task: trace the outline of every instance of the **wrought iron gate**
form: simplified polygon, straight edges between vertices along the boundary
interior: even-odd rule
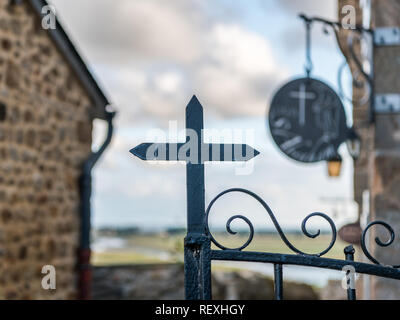
[[[269,206],[258,196],[252,192],[246,189],[234,188],[222,192],[212,200],[207,209],[205,216],[205,236],[210,238],[212,243],[222,250],[212,250],[206,255],[211,260],[241,261],[270,263],[274,265],[275,298],[279,300],[283,299],[283,265],[294,265],[336,270],[345,271],[347,275],[347,296],[349,300],[356,300],[355,277],[355,273],[371,275],[394,279],[400,279],[400,273],[399,266],[382,266],[379,261],[371,255],[366,246],[367,233],[370,228],[375,225],[382,225],[390,234],[390,239],[384,243],[377,237],[374,239],[379,246],[388,246],[394,241],[394,232],[390,225],[382,221],[376,221],[369,223],[362,233],[361,242],[361,246],[362,250],[368,259],[375,264],[362,263],[354,261],[354,256],[355,250],[351,244],[344,249],[345,260],[322,258],[322,256],[329,252],[335,243],[337,232],[334,222],[325,214],[317,212],[309,214],[303,221],[301,227],[303,234],[310,238],[315,238],[319,236],[320,232],[310,233],[307,229],[307,223],[310,218],[314,216],[319,216],[326,220],[330,225],[332,234],[330,243],[326,249],[316,254],[309,254],[301,251],[294,246],[286,237]],[[235,192],[244,193],[252,197],[260,203],[267,212],[275,227],[281,239],[294,254],[284,254],[261,252],[243,251],[252,241],[254,233],[254,228],[249,219],[241,215],[235,215],[228,219],[226,226],[227,232],[235,234],[230,227],[231,222],[235,219],[241,219],[248,225],[250,233],[248,239],[241,247],[235,248],[227,248],[216,241],[209,230],[208,223],[211,208],[217,200],[225,194]],[[210,297],[210,288],[204,287],[204,297]],[[204,261],[205,265],[210,262]],[[191,289],[196,290],[195,286]]]
[[[334,223],[330,217],[323,213],[317,212],[309,214],[303,221],[301,227],[303,234],[310,238],[316,238],[320,235],[320,231],[312,233],[307,230],[307,223],[310,218],[318,216],[324,219],[329,223],[332,233],[330,243],[326,249],[316,254],[308,254],[296,248],[286,237],[272,211],[264,200],[249,190],[238,188],[229,189],[218,194],[205,210],[204,167],[204,161],[246,161],[257,155],[257,151],[246,145],[219,145],[207,144],[202,141],[203,119],[203,109],[195,95],[186,107],[186,116],[187,144],[191,138],[189,131],[193,131],[198,139],[195,150],[186,148],[185,143],[168,143],[164,144],[144,143],[129,151],[143,160],[173,160],[186,161],[187,187],[187,234],[184,241],[184,255],[185,293],[186,299],[196,300],[211,299],[211,260],[238,261],[270,263],[274,265],[274,280],[275,296],[278,300],[283,299],[283,265],[294,265],[327,269],[346,271],[348,284],[347,295],[349,300],[356,300],[356,290],[354,286],[354,273],[364,274],[400,280],[400,265],[388,266],[383,265],[367,250],[367,232],[375,225],[383,226],[390,233],[390,239],[383,243],[379,237],[375,238],[375,243],[383,248],[393,243],[395,235],[391,226],[382,221],[376,221],[369,223],[362,233],[361,242],[362,251],[372,264],[354,261],[354,249],[351,245],[344,249],[345,260],[341,260],[321,257],[331,250],[336,241],[337,231]],[[227,233],[236,234],[231,228],[232,221],[239,219],[245,222],[249,228],[249,236],[247,240],[242,246],[235,248],[228,248],[216,241],[209,229],[209,217],[213,206],[217,200],[229,193],[243,193],[253,198],[261,204],[269,216],[283,242],[294,254],[285,254],[262,252],[244,251],[252,242],[254,234],[254,228],[250,220],[242,215],[234,215],[227,220],[226,227]],[[232,156],[232,151],[236,146],[243,152],[241,156],[236,155]],[[211,249],[211,242],[220,249],[215,250]],[[227,157],[226,150],[230,150],[231,159]]]

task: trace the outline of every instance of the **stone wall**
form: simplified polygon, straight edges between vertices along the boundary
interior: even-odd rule
[[[391,225],[396,235],[393,244],[387,247],[378,246],[374,241],[376,235],[383,241],[389,237],[387,230],[376,228],[371,232],[370,241],[372,255],[383,264],[398,265],[399,261],[400,244],[398,237],[400,230],[400,114],[376,114],[374,125],[374,148],[370,162],[371,210],[371,219],[384,221]],[[374,86],[376,94],[400,94],[400,82],[398,78],[400,71],[400,46],[376,46],[374,50]],[[400,4],[398,0],[372,0],[372,24],[373,28],[386,27],[400,27]],[[371,281],[371,299],[400,299],[400,285],[399,281],[373,277]]]
[[[117,300],[179,300],[184,299],[184,273],[182,264],[160,264],[156,265],[136,265],[93,267],[93,280],[92,297],[96,300],[108,299]],[[273,280],[255,272],[242,270],[243,271],[228,271],[217,269],[212,272],[212,295],[213,299],[222,300],[270,300],[274,299],[274,287]],[[308,285],[299,283],[289,282],[284,282],[284,299],[309,300],[314,300],[319,298],[318,293],[315,289]]]
[[[355,164],[354,177],[354,196],[361,209],[362,193],[365,189],[370,191],[370,220],[383,220],[392,226],[396,235],[400,233],[400,202],[399,198],[400,190],[400,116],[392,114],[375,114],[374,123],[370,123],[368,115],[369,105],[364,106],[355,103],[353,109],[354,124],[362,140],[361,156]],[[397,78],[400,71],[400,46],[375,46],[373,56],[373,64],[374,86],[375,94],[400,93],[400,83]],[[400,4],[398,0],[371,0],[371,28],[400,26]],[[384,264],[398,264],[398,256],[400,245],[396,238],[392,245],[388,247],[376,246],[375,237],[379,236],[382,241],[389,240],[387,230],[378,227],[371,229],[369,236],[369,244],[367,244],[372,255]],[[375,277],[371,277],[365,283],[365,298],[380,299],[400,299],[400,284],[392,280]],[[339,20],[341,16],[341,8],[345,5],[353,5],[357,12],[357,22],[361,25],[362,12],[359,0],[339,0]],[[353,85],[353,97],[357,98],[365,94],[364,89]],[[349,31],[344,31],[340,34],[343,39],[347,38]],[[348,56],[348,49],[344,45],[343,53]],[[349,60],[351,71],[355,71],[354,65]],[[356,53],[361,49],[356,46]]]
[[[25,0],[22,4],[9,7],[9,0],[0,0],[0,265],[0,299],[63,299],[76,297],[76,254],[79,238],[79,200],[78,179],[83,163],[90,153],[91,143],[91,120],[89,116],[90,101],[67,64],[50,39],[47,32],[41,28],[41,20]],[[42,268],[46,264],[54,265],[56,269],[57,290],[48,291],[41,288]]]

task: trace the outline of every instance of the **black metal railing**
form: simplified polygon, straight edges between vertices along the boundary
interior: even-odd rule
[[[329,223],[331,230],[331,240],[327,248],[318,253],[307,253],[300,250],[293,245],[286,237],[275,216],[270,208],[264,200],[254,193],[248,190],[239,188],[232,188],[224,191],[217,195],[210,203],[205,214],[205,233],[210,239],[213,244],[222,250],[210,250],[209,259],[214,260],[255,262],[269,263],[274,265],[275,298],[279,300],[283,298],[283,265],[294,265],[327,269],[337,270],[346,272],[347,285],[347,295],[349,300],[356,300],[355,277],[355,273],[371,275],[400,280],[400,274],[399,265],[388,266],[382,264],[371,254],[367,248],[366,242],[367,234],[371,227],[379,225],[384,227],[388,231],[390,238],[387,242],[382,242],[379,237],[374,238],[377,246],[386,247],[393,243],[395,235],[392,227],[385,222],[381,221],[376,221],[369,223],[362,233],[361,242],[361,247],[364,254],[373,264],[354,261],[355,250],[351,244],[344,249],[345,260],[326,258],[321,257],[330,251],[336,242],[337,235],[336,226],[330,217],[323,213],[317,212],[309,214],[303,221],[301,227],[303,234],[310,238],[317,238],[320,234],[320,230],[312,233],[307,230],[307,223],[309,219],[315,216],[319,216]],[[226,227],[227,232],[233,235],[237,233],[231,229],[231,222],[239,218],[249,226],[249,237],[242,246],[234,248],[225,247],[214,238],[209,228],[209,218],[211,210],[216,201],[224,195],[235,192],[247,194],[258,201],[267,212],[280,237],[285,244],[294,254],[285,254],[264,252],[244,251],[252,242],[254,235],[254,227],[249,219],[242,215],[234,215],[227,220]],[[207,296],[211,297],[211,291]]]

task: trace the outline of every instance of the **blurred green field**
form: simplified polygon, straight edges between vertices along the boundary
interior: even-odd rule
[[[114,250],[107,252],[94,252],[92,256],[92,261],[91,261],[94,266],[121,265],[128,264],[148,264],[163,263],[167,262],[155,257],[138,253],[134,251],[120,250]]]
[[[111,250],[104,252],[94,252],[92,258],[92,264],[97,265],[126,264],[157,263],[176,262],[183,261],[183,242],[184,234],[178,234],[174,235],[166,234],[140,234],[124,237],[126,244],[124,248]],[[277,235],[256,234],[251,244],[244,250],[278,253],[293,253]],[[300,235],[288,235],[288,240],[297,248],[307,253],[317,253],[322,251],[329,245],[331,237],[328,235],[322,235],[313,239]],[[239,235],[217,234],[215,236],[216,240],[227,247],[234,248],[243,245],[247,239],[246,235]],[[338,238],[333,248],[324,257],[330,258],[343,259],[344,255],[343,250],[347,244]],[[213,244],[213,250],[217,248]]]

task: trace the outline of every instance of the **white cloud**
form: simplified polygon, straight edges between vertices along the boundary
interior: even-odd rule
[[[165,94],[172,94],[177,92],[182,86],[182,77],[180,74],[172,72],[167,72],[163,73],[159,74],[161,75],[156,76],[154,81],[157,88],[159,90]]]
[[[198,90],[207,102],[222,114],[227,115],[243,116],[264,115],[271,91],[275,85],[287,76],[288,72],[277,64],[269,44],[261,35],[251,32],[236,24],[216,24],[210,32],[208,40],[210,50],[204,64],[197,71],[196,83]]]
[[[227,116],[263,115],[269,95],[274,86],[288,73],[277,64],[270,45],[265,37],[238,24],[230,22],[212,14],[212,10],[202,1],[173,0],[169,1],[155,0],[140,1],[122,0],[112,2],[103,0],[89,0],[78,2],[53,0],[61,16],[79,46],[92,63],[120,113],[124,115],[117,120],[121,123],[136,123],[146,117],[157,117],[167,119],[180,119],[182,111],[192,94],[197,94],[201,101],[206,101],[208,110]]]
[[[241,26],[236,24],[227,24],[217,23],[210,32],[209,43],[209,48],[211,48],[209,54],[212,60],[232,74],[239,74],[247,76],[265,76],[266,74],[273,75],[273,72],[279,70],[275,62],[270,45],[261,35],[247,30]]]
[[[246,124],[246,129],[258,127],[257,143],[271,148],[270,143],[265,134],[265,113],[271,92],[289,73],[283,66],[278,64],[273,47],[264,34],[256,31],[239,19],[232,21],[230,6],[226,2],[199,0],[74,0],[53,0],[70,34],[86,57],[115,103],[119,113],[116,119],[116,129],[113,141],[95,171],[94,204],[96,213],[115,223],[118,216],[129,221],[139,222],[147,219],[152,226],[157,222],[171,220],[172,213],[178,216],[181,225],[185,223],[185,169],[180,165],[149,166],[129,154],[128,150],[146,138],[146,129],[165,126],[169,120],[183,120],[185,107],[192,94],[196,94],[205,107],[206,127],[210,128],[212,122],[217,122],[215,115],[224,116],[223,126],[229,125],[229,120],[240,118],[231,128]],[[219,189],[234,186],[248,187],[265,197],[280,212],[279,221],[290,224],[296,218],[303,217],[316,202],[304,201],[325,189],[327,182],[319,171],[302,171],[292,163],[288,164],[277,151],[264,148],[264,158],[260,155],[256,160],[256,173],[247,177],[234,176],[235,170],[227,164],[219,164],[217,170],[207,166],[207,195],[214,196]],[[346,192],[343,179],[337,192]],[[247,120],[248,116],[257,116],[255,123]],[[265,212],[261,213],[259,222],[265,222]],[[291,11],[293,1],[284,1]],[[336,185],[331,184],[328,192],[332,193]],[[233,201],[232,208],[239,202]]]
[[[284,9],[291,13],[297,14],[301,13],[305,13],[307,15],[314,15],[321,16],[328,19],[332,19],[336,20],[337,16],[337,0],[279,0],[275,1]]]
[[[304,25],[298,16],[301,12],[302,13],[309,17],[319,17],[333,21],[338,21],[338,7],[337,0],[277,0],[277,2],[281,8],[285,10],[289,17],[290,21],[298,24],[298,28],[293,28],[293,24],[283,25],[281,29],[281,38],[286,50],[294,51],[294,54],[298,54],[299,49],[304,52],[305,44],[305,29]],[[325,30],[329,31],[329,36],[323,33],[323,24],[319,23],[314,23],[312,27],[312,46],[314,50],[317,47],[327,50],[332,50],[332,45],[336,43],[336,40],[333,32],[329,27]]]
[[[198,57],[201,33],[198,23],[200,14],[196,9],[196,0],[189,3],[184,0],[150,0],[143,1],[121,0],[115,1],[101,0],[70,1],[60,0],[52,0],[65,24],[69,26],[77,42],[85,48],[86,53],[98,62],[103,61],[117,64],[139,58],[165,59],[176,60],[180,63],[194,61]]]

